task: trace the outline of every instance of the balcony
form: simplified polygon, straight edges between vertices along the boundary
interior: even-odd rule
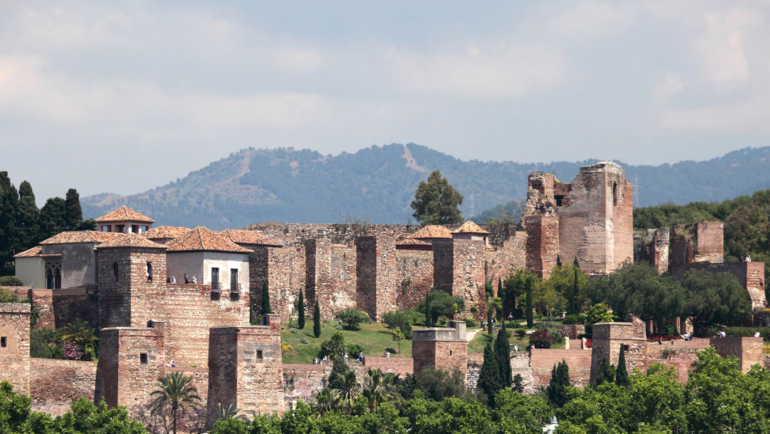
[[[233,293],[240,293],[241,291],[241,284],[239,283],[231,282],[230,286],[230,292]]]
[[[223,286],[221,282],[211,282],[211,290],[214,291],[221,291]]]

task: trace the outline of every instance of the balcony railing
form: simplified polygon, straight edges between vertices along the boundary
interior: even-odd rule
[[[235,283],[231,282],[231,286],[230,291],[234,293],[240,293],[241,291],[241,284],[239,283]]]
[[[211,290],[214,291],[221,291],[222,289],[222,283],[220,282],[212,282],[211,285]]]

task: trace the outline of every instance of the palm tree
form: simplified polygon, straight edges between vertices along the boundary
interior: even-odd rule
[[[357,383],[355,374],[351,369],[344,374],[342,383],[338,389],[338,396],[334,406],[345,414],[351,414],[353,410],[355,401],[359,395],[359,384]]]
[[[335,405],[339,398],[339,391],[328,387],[325,387],[315,395],[316,402],[313,406],[314,408],[313,410],[321,414],[323,414],[334,409]]]
[[[393,400],[397,396],[394,392],[394,386],[395,376],[389,373],[385,374],[379,369],[373,370],[369,368],[368,373],[367,386],[362,393],[364,397],[366,397],[369,402],[369,408],[373,410],[377,406],[384,402]]]
[[[248,423],[248,418],[244,415],[238,414],[241,410],[232,404],[228,404],[227,406],[224,406],[220,403],[218,403],[217,416],[217,420],[226,420],[232,418],[243,421]]]
[[[177,430],[177,419],[178,409],[183,411],[187,408],[195,408],[199,406],[201,399],[197,393],[197,388],[192,385],[192,376],[184,376],[182,372],[167,373],[165,377],[160,377],[156,386],[156,390],[150,394],[156,398],[149,404],[153,412],[160,411],[169,406],[171,407],[173,422],[173,433],[176,434]]]
[[[90,327],[88,323],[79,318],[78,317],[75,321],[69,324],[64,328],[64,332],[62,335],[62,340],[66,342],[74,342],[84,350],[90,349],[94,351],[96,342],[99,338],[94,335],[94,330]]]

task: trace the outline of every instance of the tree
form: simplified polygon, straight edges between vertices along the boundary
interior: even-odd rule
[[[615,370],[609,362],[605,356],[600,363],[599,367],[597,368],[595,384],[597,387],[605,383],[614,383],[615,379]]]
[[[95,335],[93,330],[88,323],[79,318],[76,319],[76,320],[65,327],[61,337],[64,342],[73,342],[82,349],[87,356],[85,360],[91,360],[97,355],[96,346],[98,339]]]
[[[391,331],[393,341],[396,341],[398,346],[398,352],[401,353],[400,347],[400,343],[405,337],[401,329],[399,328]]]
[[[461,212],[459,207],[463,202],[463,196],[455,190],[453,186],[449,184],[446,178],[442,178],[440,171],[436,170],[429,175],[427,182],[421,181],[418,186],[415,197],[410,206],[414,211],[413,217],[423,225],[434,225],[457,224],[463,221]]]
[[[484,357],[477,385],[484,393],[490,403],[493,403],[494,397],[500,390],[504,388],[503,380],[501,377],[501,370],[498,363],[498,358],[493,349],[491,343],[487,343],[484,352]]]
[[[343,323],[345,328],[351,330],[359,330],[361,322],[369,321],[369,317],[361,309],[355,308],[348,308],[340,311],[334,316]]]
[[[533,310],[532,283],[530,280],[526,280],[526,284],[525,288],[526,294],[526,313],[525,311],[526,317],[527,327],[529,328],[533,327],[534,323]]]
[[[599,303],[591,306],[586,314],[586,318],[585,323],[588,328],[594,324],[604,322],[613,322],[613,317],[609,310],[608,306],[602,303]]]
[[[569,368],[564,360],[553,367],[551,379],[546,389],[547,396],[552,405],[558,408],[563,406],[568,400],[567,388],[570,386]]]
[[[424,310],[425,314],[425,323],[426,327],[431,327],[433,326],[433,322],[431,309],[430,302],[430,293],[426,294]]]
[[[39,235],[38,222],[40,212],[35,201],[35,195],[29,182],[23,181],[19,188],[19,198],[17,220],[16,225],[19,232],[20,246],[19,250],[25,250],[30,248],[37,244]]]
[[[315,338],[319,338],[321,334],[321,330],[320,311],[319,306],[317,300],[315,304],[313,317],[314,325],[313,330]]]
[[[0,275],[9,275],[13,274],[13,269],[6,270],[6,264],[12,262],[15,249],[19,242],[18,235],[18,231],[16,225],[18,209],[18,193],[15,187],[11,182],[6,171],[0,172]]]
[[[494,352],[497,358],[497,361],[500,372],[500,377],[503,387],[506,388],[511,387],[512,381],[512,374],[510,360],[510,347],[508,337],[508,331],[506,328],[504,320],[502,326],[497,335],[494,347]]]
[[[261,314],[263,315],[272,313],[270,302],[270,297],[267,282],[263,282],[262,294]]]
[[[192,384],[193,376],[186,376],[181,372],[171,372],[158,379],[155,390],[150,395],[156,398],[149,405],[155,411],[161,411],[167,407],[171,407],[173,422],[173,433],[176,434],[177,428],[178,411],[183,411],[196,408],[200,405],[201,399],[197,393],[197,388]]]
[[[362,394],[369,401],[369,409],[373,410],[382,403],[395,400],[398,396],[394,388],[395,378],[394,374],[389,373],[385,374],[379,369],[369,369],[367,373],[366,384]]]
[[[621,344],[620,349],[619,359],[616,371],[615,379],[615,383],[619,386],[625,387],[629,387],[630,383],[625,361],[625,346]]]
[[[434,323],[438,318],[440,316],[450,316],[465,310],[465,300],[459,296],[451,296],[448,292],[441,290],[433,289],[427,294],[425,299],[421,300],[417,307],[417,311],[425,312],[426,306],[429,306],[430,314],[430,318]],[[429,298],[429,302],[425,301]]]
[[[344,336],[339,332],[335,332],[329,340],[322,343],[321,348],[319,354],[319,358],[322,359],[325,357],[333,358],[336,357],[343,358],[346,351]]]
[[[518,393],[523,393],[524,391],[523,377],[519,374],[516,374],[513,378],[513,383],[512,390]]]
[[[685,272],[681,284],[685,292],[684,316],[691,317],[696,330],[703,331],[712,323],[738,323],[741,319],[751,317],[751,301],[747,292],[734,275],[725,272],[713,273],[706,270],[691,269]]]
[[[40,240],[44,240],[66,230],[66,205],[64,200],[58,197],[54,197],[47,200],[44,206],[40,211],[39,220],[38,219],[40,233],[38,237]]]
[[[300,330],[304,329],[305,323],[305,319],[304,296],[301,287],[299,292],[298,309],[298,327]]]
[[[330,357],[333,363],[333,367],[328,379],[328,387],[339,390],[345,387],[345,378],[348,373],[352,372],[343,358],[343,357],[337,354],[334,354]]]
[[[559,255],[557,255],[556,262],[556,267],[561,268],[562,266],[562,264],[561,259]]]
[[[83,220],[82,211],[79,199],[79,195],[76,189],[71,188],[67,191],[65,200],[66,216],[66,224],[67,230],[77,230],[77,228]]]

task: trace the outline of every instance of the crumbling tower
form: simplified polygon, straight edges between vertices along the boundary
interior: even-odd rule
[[[260,326],[237,327],[214,327],[210,329],[209,346],[209,374],[208,407],[209,414],[215,415],[219,404],[225,407],[231,405],[245,412],[253,411],[260,414],[283,413],[284,405],[283,373],[280,334],[280,315],[264,315]]]
[[[15,393],[30,395],[30,304],[14,303],[0,303],[0,382],[7,381],[14,386]]]
[[[456,368],[460,370],[465,378],[467,371],[467,353],[466,326],[465,321],[449,321],[447,328],[422,328],[413,330],[412,351],[414,362],[414,375],[418,377],[423,369],[430,367],[451,372]]]

